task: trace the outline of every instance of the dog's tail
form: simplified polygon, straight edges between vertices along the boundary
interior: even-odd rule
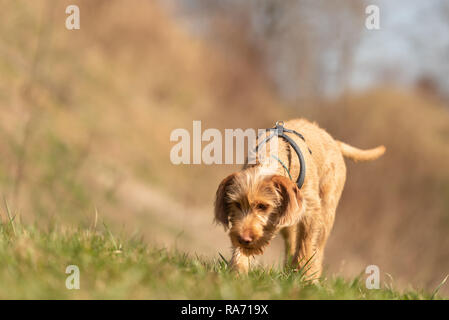
[[[364,150],[359,149],[337,140],[337,143],[344,157],[346,157],[356,162],[372,161],[378,158],[384,154],[387,149],[382,145],[372,149]]]

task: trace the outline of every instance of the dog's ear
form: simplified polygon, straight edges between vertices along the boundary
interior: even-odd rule
[[[217,190],[216,195],[214,206],[215,222],[220,223],[225,227],[225,231],[229,226],[228,211],[227,190],[232,184],[237,173],[234,173],[225,178],[220,184]]]
[[[274,184],[277,191],[279,192],[281,199],[279,214],[279,224],[285,226],[290,226],[298,222],[300,217],[300,208],[302,197],[299,189],[297,185],[292,181],[285,177],[278,175],[272,176],[272,181]]]

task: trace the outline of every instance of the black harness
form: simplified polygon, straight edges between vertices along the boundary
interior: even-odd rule
[[[298,157],[300,165],[300,171],[299,176],[296,182],[298,188],[301,188],[305,180],[306,168],[304,157],[299,147],[292,138],[284,133],[292,133],[296,135],[305,142],[306,141],[303,135],[293,130],[288,129],[284,128],[284,121],[277,121],[275,127],[266,129],[266,131],[273,132],[256,146],[256,151],[264,144],[271,140],[275,136],[283,138],[284,140],[292,146]],[[312,154],[311,150],[308,148],[309,153]],[[278,159],[284,167],[286,166]]]

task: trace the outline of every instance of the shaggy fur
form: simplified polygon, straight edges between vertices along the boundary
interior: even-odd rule
[[[286,263],[292,263],[294,268],[305,268],[307,275],[315,279],[321,276],[324,247],[333,225],[337,206],[343,189],[346,177],[346,168],[343,157],[349,158],[355,161],[369,161],[379,158],[386,150],[383,146],[368,150],[361,150],[334,139],[324,130],[304,119],[295,119],[285,123],[284,127],[301,133],[305,137],[306,143],[294,134],[288,134],[300,148],[305,158],[306,174],[304,185],[299,190],[295,181],[291,181],[285,169],[280,163],[269,156],[257,158],[255,164],[246,164],[243,169],[225,178],[218,187],[215,203],[215,221],[230,229],[229,234],[233,249],[231,264],[232,268],[240,272],[247,272],[249,267],[249,257],[263,253],[264,249],[279,231],[285,240]],[[277,149],[276,155],[288,168],[294,180],[299,176],[300,164],[292,147],[282,139],[275,137],[276,149],[269,143],[264,154],[270,155]]]

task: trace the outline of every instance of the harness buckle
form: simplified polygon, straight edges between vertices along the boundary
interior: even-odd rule
[[[281,135],[283,134],[284,130],[284,121],[277,121],[275,125],[275,129],[276,129],[278,134]]]
[[[279,126],[284,126],[284,121],[280,120],[281,121],[276,121],[276,124],[274,125]]]

